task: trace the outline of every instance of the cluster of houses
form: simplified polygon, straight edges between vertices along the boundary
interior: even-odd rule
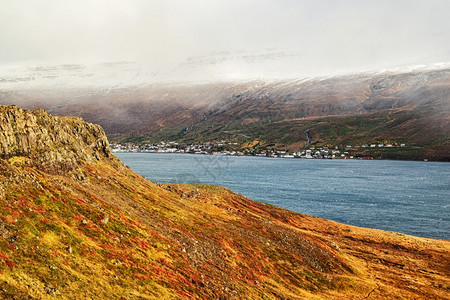
[[[390,148],[391,147],[397,147],[397,146],[401,147],[405,147],[407,145],[403,143],[399,144],[395,144],[387,143],[385,144],[381,143],[379,144],[373,144],[367,145],[369,144],[364,144],[360,146],[359,145],[355,145],[354,148],[368,148],[368,147],[373,148],[380,147],[378,148],[386,147]],[[346,148],[352,148],[352,146],[351,145],[347,145]]]
[[[230,146],[237,147],[238,143],[225,142],[219,143],[190,144],[185,146],[181,146],[176,142],[170,141],[172,142],[161,142],[157,144],[147,144],[139,146],[132,144],[128,144],[124,145],[119,143],[117,144],[109,144],[113,152],[132,152],[155,153],[182,153],[205,154],[217,154],[240,155],[244,155],[244,153],[239,151],[214,151],[214,149],[220,148],[226,146]]]
[[[294,152],[280,151],[264,150],[254,155],[259,156],[277,157],[286,158],[302,158],[311,159],[315,158],[332,159],[342,158],[349,159],[347,158],[353,159],[354,157],[350,155],[348,151],[342,151],[337,147],[334,149],[330,149],[327,147],[321,147],[317,148],[313,147],[309,149]]]
[[[291,158],[302,158],[311,159],[315,158],[332,159],[351,159],[356,158],[350,153],[362,148],[380,148],[405,147],[405,144],[399,144],[383,143],[356,145],[347,145],[344,147],[335,146],[331,147],[312,147],[300,151],[288,152],[283,150],[257,149],[257,148],[242,150],[230,150],[233,148],[237,148],[239,144],[232,142],[222,141],[218,143],[209,142],[201,144],[180,145],[176,142],[161,142],[157,144],[147,144],[139,146],[132,144],[110,144],[112,152],[131,152],[154,153],[182,153],[201,154],[224,155],[242,156],[246,155],[253,156]],[[359,157],[357,158],[372,159],[372,157]]]

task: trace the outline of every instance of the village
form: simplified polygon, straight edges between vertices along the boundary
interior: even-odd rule
[[[373,159],[373,156],[358,155],[366,150],[377,149],[379,150],[400,147],[406,147],[405,143],[374,143],[358,145],[330,146],[331,145],[319,147],[315,146],[311,146],[299,151],[293,151],[273,149],[267,149],[259,146],[258,142],[252,147],[240,148],[238,143],[228,141],[212,142],[208,142],[196,144],[181,145],[175,141],[165,142],[162,141],[156,144],[146,144],[142,145],[114,143],[110,145],[113,153],[167,153],[207,155],[253,156],[279,158],[327,159]]]

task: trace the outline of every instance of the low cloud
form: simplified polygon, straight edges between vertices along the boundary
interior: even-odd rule
[[[189,1],[174,0],[156,1],[132,0],[94,0],[88,1],[54,0],[27,1],[23,0],[3,0],[0,5],[0,65],[26,61],[34,61],[54,63],[84,63],[114,61],[136,61],[149,70],[160,73],[182,68],[191,59],[197,60],[202,57],[217,57],[217,53],[228,53],[227,64],[215,64],[222,69],[231,68],[234,73],[254,73],[262,76],[279,71],[302,75],[333,72],[337,70],[349,70],[385,68],[403,65],[424,64],[450,61],[450,20],[447,15],[450,8],[450,1],[289,1],[247,0],[209,1],[205,0]],[[259,61],[251,65],[252,56]],[[231,57],[242,57],[229,63]],[[274,53],[279,53],[280,57],[269,57]]]

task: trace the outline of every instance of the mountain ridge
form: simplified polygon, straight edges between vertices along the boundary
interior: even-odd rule
[[[243,144],[256,140],[261,141],[260,146],[269,145],[294,151],[305,148],[306,139],[303,133],[308,128],[313,138],[312,144],[319,146],[329,145],[368,144],[378,141],[391,140],[420,148],[411,148],[409,155],[393,154],[405,159],[424,159],[449,160],[450,118],[450,68],[404,72],[367,73],[286,81],[255,81],[239,83],[216,83],[197,85],[140,85],[110,89],[81,89],[3,90],[0,94],[0,104],[18,104],[26,108],[42,107],[57,115],[75,115],[102,126],[112,142],[152,143],[171,140],[181,143],[194,143],[205,141],[233,140]],[[241,136],[250,136],[252,140],[242,140]],[[309,122],[310,118],[316,118],[321,122]]]

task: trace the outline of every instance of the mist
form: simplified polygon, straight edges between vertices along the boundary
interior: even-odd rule
[[[188,79],[205,75],[216,78],[228,77],[232,78],[300,76],[314,76],[339,72],[372,70],[414,65],[450,62],[450,36],[449,1],[291,1],[287,0],[193,1],[93,0],[89,1],[53,0],[30,1],[22,0],[3,0],[0,5],[0,67],[21,64],[43,65],[76,63],[91,64],[110,62],[133,62],[149,74],[157,74],[164,77],[173,74]]]

